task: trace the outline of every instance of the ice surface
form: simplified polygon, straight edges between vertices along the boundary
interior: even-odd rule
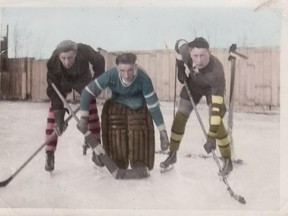
[[[244,165],[235,165],[234,170],[228,177],[228,181],[235,193],[245,197],[247,202],[245,206],[231,198],[224,183],[219,179],[217,166],[212,158],[206,159],[185,158],[186,153],[198,154],[205,153],[202,146],[205,139],[194,112],[192,113],[186,127],[186,132],[180,148],[177,163],[172,171],[161,175],[159,163],[165,159],[166,155],[156,154],[154,167],[149,178],[141,180],[115,180],[105,168],[101,169],[96,168],[91,160],[92,154],[89,148],[86,156],[82,155],[83,135],[77,130],[75,121],[72,119],[66,132],[59,139],[58,146],[55,156],[55,170],[51,175],[44,170],[45,156],[44,148],[6,187],[0,189],[0,207],[4,212],[0,211],[0,215],[20,215],[27,209],[38,211],[35,215],[45,212],[49,215],[57,215],[58,210],[68,211],[72,209],[78,209],[74,215],[82,215],[81,211],[87,210],[87,215],[97,209],[99,214],[111,215],[125,215],[120,213],[125,211],[127,216],[130,211],[132,215],[167,215],[171,213],[178,215],[209,215],[220,215],[224,211],[232,211],[234,215],[241,215],[249,212],[253,215],[271,213],[279,210],[280,196],[280,143],[280,114],[265,115],[261,114],[234,113],[234,125],[233,132],[236,157],[244,160]],[[16,102],[0,101],[0,181],[5,180],[17,170],[33,153],[40,146],[44,143],[46,121],[49,103]],[[161,106],[169,135],[173,118],[173,103],[161,102]],[[206,129],[208,122],[208,112],[205,104],[200,104],[198,108]],[[159,135],[156,128],[156,150],[160,149]],[[100,113],[102,105],[98,105]]]

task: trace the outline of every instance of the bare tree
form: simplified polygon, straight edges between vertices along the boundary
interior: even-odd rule
[[[28,25],[18,24],[21,23],[17,21],[13,26],[12,43],[11,47],[12,46],[14,53],[14,58],[27,57],[33,57],[38,58],[36,57],[41,57],[42,50],[41,48],[43,45],[44,38],[39,36],[38,38],[35,38]]]
[[[17,58],[18,56],[18,52],[20,48],[20,43],[19,45],[20,40],[20,36],[18,24],[17,23],[14,25],[13,32],[13,41],[14,57]]]

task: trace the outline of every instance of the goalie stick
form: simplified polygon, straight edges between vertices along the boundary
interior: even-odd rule
[[[87,131],[84,135],[85,139],[92,150],[97,155],[99,159],[106,167],[115,179],[138,179],[145,178],[150,176],[149,169],[146,167],[138,167],[134,169],[122,169],[118,168],[112,159],[106,154],[104,149],[103,148],[98,142],[93,134],[88,130]],[[78,123],[79,123],[79,119],[73,111],[54,83],[50,81],[50,83],[53,88],[63,103],[66,109],[67,108],[68,109],[76,121]],[[93,147],[96,142],[96,146],[93,150]]]

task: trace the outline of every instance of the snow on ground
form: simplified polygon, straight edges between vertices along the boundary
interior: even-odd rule
[[[187,124],[185,135],[179,151],[178,161],[173,171],[164,174],[160,173],[159,163],[165,159],[166,155],[156,154],[154,167],[149,178],[140,180],[115,180],[105,168],[101,169],[96,168],[91,161],[91,150],[86,156],[82,155],[83,135],[77,130],[75,121],[72,119],[67,130],[59,140],[56,155],[55,170],[51,175],[44,170],[45,156],[44,148],[6,187],[0,188],[0,215],[95,215],[151,215],[225,215],[273,215],[280,209],[280,182],[279,157],[280,153],[279,114],[266,115],[262,114],[234,113],[234,126],[233,131],[235,146],[236,157],[244,160],[245,165],[235,165],[234,170],[228,177],[228,182],[235,193],[244,197],[247,201],[246,205],[242,205],[230,197],[225,185],[217,175],[218,169],[216,163],[212,158],[204,159],[184,157],[188,153],[196,154],[205,153],[202,146],[205,141],[203,133],[197,121],[196,116],[193,112]],[[0,101],[0,181],[7,179],[32,155],[34,151],[44,143],[46,119],[48,111],[48,103],[16,102]],[[173,103],[162,102],[161,106],[169,135],[173,117]],[[200,104],[198,108],[204,124],[208,129],[207,106]],[[156,130],[156,150],[160,149],[159,135]],[[99,105],[99,112],[103,106]]]

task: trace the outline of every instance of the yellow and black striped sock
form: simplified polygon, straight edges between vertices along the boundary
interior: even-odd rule
[[[228,133],[222,121],[221,122],[218,130],[216,140],[217,138],[217,144],[222,157],[226,158],[230,158],[231,156],[231,151],[230,142],[228,138]]]
[[[170,151],[176,151],[179,149],[180,143],[184,134],[187,120],[189,119],[181,113],[179,112],[177,112],[172,125],[170,141]]]

